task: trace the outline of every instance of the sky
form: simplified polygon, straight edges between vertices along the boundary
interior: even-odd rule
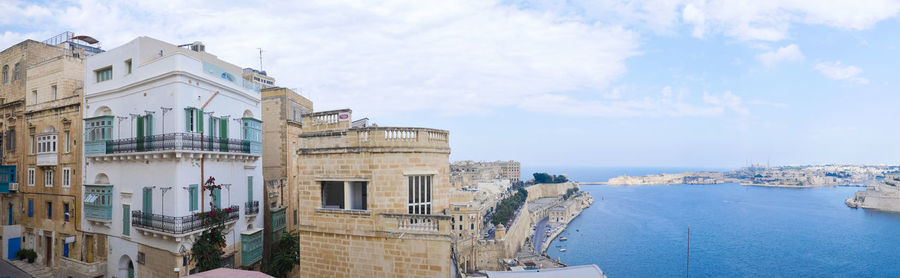
[[[88,0],[35,2],[0,0],[0,48],[4,49],[25,39],[44,40],[66,30],[100,39],[103,49],[112,49],[139,36],[149,36],[176,44],[203,41],[207,51],[239,66],[260,68],[258,47],[263,49],[261,66],[280,86],[294,89],[313,101],[317,111],[351,107],[355,118],[368,117],[381,126],[419,126],[450,130],[451,160],[518,160],[525,166],[739,167],[758,162],[775,165],[841,163],[900,164],[899,95],[893,83],[897,77],[900,2],[879,0],[859,1],[744,0],[554,1],[178,1],[170,0],[117,2]]]

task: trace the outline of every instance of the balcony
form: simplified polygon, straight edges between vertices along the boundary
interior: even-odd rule
[[[251,202],[246,202],[245,205],[245,215],[257,215],[259,212],[259,201],[253,201]]]
[[[194,133],[169,133],[149,136],[111,140],[85,142],[85,156],[94,158],[108,156],[136,155],[149,153],[170,152],[207,152],[239,156],[245,158],[258,158],[261,153],[261,143],[249,140],[204,136]]]
[[[383,218],[382,222],[383,227],[386,231],[409,232],[414,233],[437,234],[449,233],[451,216],[447,215],[411,214],[380,214]]]
[[[44,153],[40,153],[36,154],[36,162],[37,166],[56,166],[58,163],[58,153],[56,152],[46,152]]]
[[[88,221],[105,222],[111,222],[112,216],[112,185],[84,185],[84,194],[83,205],[85,217]]]
[[[356,151],[364,150],[401,152],[406,151],[419,151],[423,150],[437,152],[449,152],[449,131],[426,128],[402,127],[365,127],[363,128],[355,128],[339,131],[305,132],[299,136],[302,138],[299,153],[304,154],[313,154],[345,152],[349,150]]]
[[[140,210],[132,211],[132,226],[144,230],[152,232],[158,232],[169,235],[177,236],[203,230],[219,223],[205,220],[204,218],[197,214],[186,216],[175,217],[148,213],[144,213]],[[226,224],[235,222],[239,217],[239,206],[232,206],[230,211],[225,219]]]
[[[249,266],[257,262],[262,258],[263,244],[263,229],[255,229],[241,233],[241,266]]]

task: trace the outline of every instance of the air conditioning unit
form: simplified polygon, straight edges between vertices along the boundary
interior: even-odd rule
[[[9,191],[18,191],[19,187],[18,183],[9,183]]]
[[[198,52],[205,52],[205,46],[202,42],[198,41],[196,41],[190,45],[191,50]]]

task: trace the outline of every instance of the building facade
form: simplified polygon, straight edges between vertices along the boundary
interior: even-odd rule
[[[84,163],[83,186],[84,196],[82,224],[85,232],[107,238],[107,274],[117,277],[167,277],[188,275],[194,267],[189,257],[192,245],[201,232],[210,227],[198,214],[214,209],[228,209],[225,224],[226,244],[224,266],[251,268],[257,266],[262,254],[262,219],[258,215],[263,194],[262,183],[260,100],[258,86],[242,79],[240,68],[203,51],[205,47],[197,43],[185,48],[147,37],[139,37],[119,47],[85,59]],[[222,189],[207,189],[204,185],[212,177]]]
[[[261,89],[265,89],[275,87],[275,81],[274,77],[268,76],[266,71],[258,70],[251,68],[244,68],[242,72],[242,78],[253,83],[258,85]]]
[[[80,208],[81,200],[81,129],[84,57],[101,52],[98,48],[89,45],[98,43],[92,38],[66,32],[42,42],[28,40],[5,50],[0,56],[0,73],[2,77],[0,88],[0,112],[2,136],[3,164],[0,168],[0,205],[7,210],[0,220],[11,229],[3,232],[3,259],[14,259],[15,250],[20,248],[33,249],[38,254],[37,263],[71,277],[92,277],[103,273],[89,269],[104,263],[105,257],[98,253],[97,241],[82,233]]]
[[[351,110],[337,110],[311,113],[304,115],[294,171],[297,176],[299,207],[300,262],[299,277],[448,277],[455,265],[451,258],[450,216],[448,212],[451,187],[449,183],[449,147],[447,131],[427,128],[352,127]]]

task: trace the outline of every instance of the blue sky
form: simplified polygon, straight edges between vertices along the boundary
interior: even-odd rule
[[[126,2],[89,1],[23,2],[13,0],[0,3],[0,47],[5,48],[27,38],[41,40],[66,30],[97,37],[107,50],[143,34],[175,43],[203,41],[210,52],[238,65],[258,67],[257,46],[265,49],[263,67],[284,87],[295,88],[314,101],[317,110],[352,107],[356,118],[369,117],[381,126],[424,126],[451,130],[452,160],[518,160],[531,165],[738,167],[753,162],[779,164],[858,163],[900,164],[900,148],[896,147],[899,96],[895,89],[900,4],[896,1],[695,1],[683,0],[621,1],[384,1],[307,1],[296,3],[196,1],[187,6],[180,1]]]

